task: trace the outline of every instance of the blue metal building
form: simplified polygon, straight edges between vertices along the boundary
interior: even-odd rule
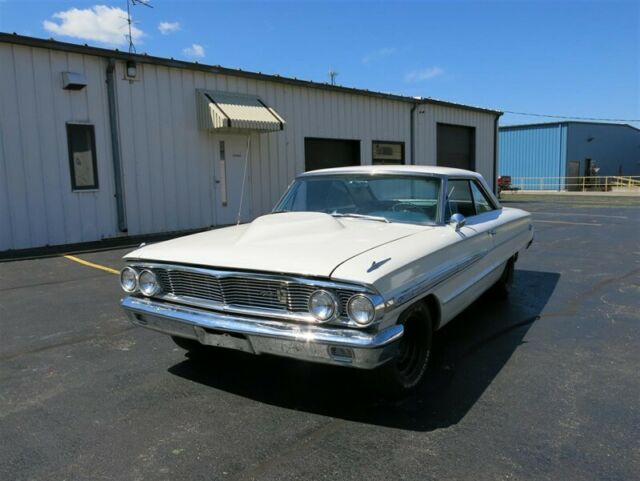
[[[590,168],[597,168],[597,176],[621,176],[640,175],[640,129],[627,124],[618,124],[568,121],[559,122],[505,126],[499,128],[499,175],[511,176],[515,186],[525,177],[527,189],[548,190],[562,190],[576,182],[575,178],[590,175]],[[566,180],[567,176],[575,180]]]

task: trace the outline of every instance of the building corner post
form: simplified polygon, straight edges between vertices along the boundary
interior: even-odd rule
[[[499,141],[498,143],[499,129],[499,120],[503,113],[501,112],[496,114],[494,124],[494,137],[493,160],[493,177],[492,181],[493,191],[494,195],[497,195],[498,189],[498,179],[497,181],[498,173],[498,149]]]
[[[114,178],[118,228],[120,232],[128,232],[123,190],[123,179],[121,158],[119,132],[118,124],[115,85],[115,68],[116,64],[115,59],[109,57],[106,72],[106,76],[108,103],[108,111],[110,127],[110,133]]]

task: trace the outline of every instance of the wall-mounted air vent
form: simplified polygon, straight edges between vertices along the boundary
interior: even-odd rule
[[[87,86],[87,82],[85,77],[83,74],[74,72],[62,72],[63,84],[63,89],[70,90],[80,90]]]

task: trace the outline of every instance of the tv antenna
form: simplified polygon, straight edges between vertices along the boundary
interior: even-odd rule
[[[336,78],[339,74],[340,73],[334,70],[335,69],[330,69],[330,71],[328,73],[330,79],[330,83],[331,85],[335,85],[336,83]]]
[[[127,16],[126,20],[128,25],[128,33],[127,37],[129,42],[129,53],[137,53],[133,42],[132,33],[132,26],[133,22],[131,16],[130,8],[137,5],[141,5],[145,6],[149,8],[154,8],[149,2],[149,0],[127,0]]]

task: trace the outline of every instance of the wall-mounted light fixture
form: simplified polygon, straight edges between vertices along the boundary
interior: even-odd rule
[[[135,61],[131,60],[130,60],[126,62],[126,73],[127,77],[132,78],[136,78],[137,74],[137,65]]]

